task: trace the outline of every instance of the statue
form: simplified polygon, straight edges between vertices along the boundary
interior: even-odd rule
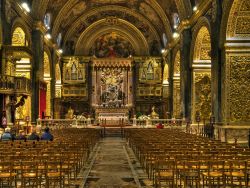
[[[65,117],[67,118],[65,119],[73,119],[74,114],[74,110],[70,107],[68,110],[68,111]]]
[[[154,119],[159,119],[159,113],[158,115],[155,111],[155,106],[152,107],[151,118]]]

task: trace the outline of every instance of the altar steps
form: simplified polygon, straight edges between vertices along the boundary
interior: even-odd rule
[[[121,127],[117,128],[119,127],[116,128],[112,127],[113,128],[109,127],[104,127],[103,130],[103,136],[106,137],[122,137],[123,133],[123,129]]]

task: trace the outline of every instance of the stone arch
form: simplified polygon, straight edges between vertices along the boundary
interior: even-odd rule
[[[222,68],[223,72],[222,77],[223,84],[222,97],[222,120],[226,122],[230,122],[231,125],[240,125],[238,124],[249,125],[250,123],[250,94],[249,96],[250,81],[249,77],[250,73],[250,53],[249,55],[250,48],[246,41],[250,42],[250,4],[249,0],[235,0],[225,5],[227,11],[223,18],[222,31],[221,35],[223,40],[222,39],[221,45],[225,47],[224,61],[225,61]],[[223,35],[223,31],[225,32]]]
[[[202,120],[210,118],[211,114],[211,57],[211,43],[210,26],[208,21],[206,18],[202,17],[199,21],[194,29],[192,45],[191,50],[192,76],[192,90],[191,94],[192,98],[192,119],[194,122],[198,115]]]
[[[134,50],[136,55],[148,55],[149,53],[149,47],[147,41],[139,30],[131,24],[124,20],[118,19],[117,20],[117,24],[113,25],[114,24],[107,24],[107,19],[103,19],[96,22],[87,28],[81,35],[78,40],[76,44],[75,53],[77,55],[88,55],[90,48],[91,48],[98,37],[106,33],[113,32],[117,32],[122,36],[127,39],[126,40],[130,42]]]
[[[173,60],[174,60],[173,63],[173,112],[172,116],[175,118],[181,118],[181,98],[180,81],[180,59],[181,61],[180,54],[180,49],[177,49],[175,52]]]

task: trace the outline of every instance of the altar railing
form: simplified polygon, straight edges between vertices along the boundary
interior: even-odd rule
[[[46,127],[48,127],[52,129],[56,129],[69,128],[73,127],[82,128],[86,128],[88,126],[92,125],[93,120],[89,118],[87,119],[37,119],[37,127],[41,127],[42,129]]]
[[[186,127],[186,121],[182,119],[138,119],[134,118],[132,119],[133,125],[133,126],[148,127],[155,127],[160,123],[165,127],[175,127],[173,126],[181,127],[185,125]]]

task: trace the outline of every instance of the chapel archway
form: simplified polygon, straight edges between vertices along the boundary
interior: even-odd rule
[[[211,114],[211,39],[210,35],[209,30],[206,26],[202,26],[198,31],[196,38],[195,38],[193,55],[192,62],[192,74],[193,78],[192,85],[192,120],[195,121],[195,119],[199,116],[201,120],[205,120],[210,118]]]

